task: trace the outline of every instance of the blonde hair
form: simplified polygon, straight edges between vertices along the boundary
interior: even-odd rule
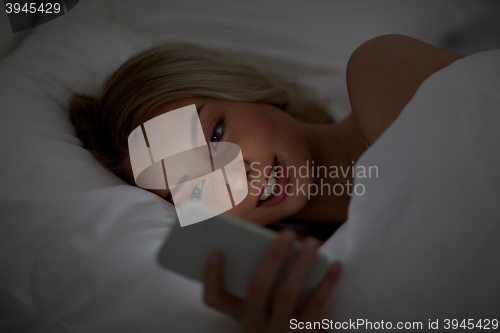
[[[91,152],[99,162],[129,184],[135,184],[132,173],[128,151],[128,137],[132,130],[152,117],[156,110],[166,103],[188,97],[206,97],[238,101],[271,103],[299,120],[311,123],[331,123],[332,119],[320,104],[306,95],[301,88],[272,74],[263,72],[221,54],[191,45],[180,43],[172,43],[154,47],[130,58],[108,79],[100,93],[94,97],[83,95],[73,95],[69,109],[70,118],[76,129],[77,135],[83,143],[83,147]]]

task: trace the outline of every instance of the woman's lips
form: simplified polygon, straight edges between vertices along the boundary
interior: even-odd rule
[[[265,176],[265,181],[262,185],[261,190],[257,198],[257,207],[271,207],[277,205],[283,201],[286,197],[286,193],[285,188],[289,181],[286,175],[286,167],[276,156],[271,165],[271,166]],[[277,179],[276,190],[277,194],[273,194],[268,200],[260,201],[260,198],[266,187],[271,171],[275,164],[278,166],[279,176]]]

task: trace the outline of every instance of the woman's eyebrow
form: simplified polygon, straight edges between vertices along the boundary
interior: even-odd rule
[[[203,104],[198,107],[196,107],[198,115],[199,116],[202,109],[206,103],[205,101]]]
[[[201,123],[200,114],[203,107],[205,106],[206,102],[205,102],[198,107],[197,106],[198,119],[200,119],[200,123]],[[192,136],[193,144],[193,146],[196,146],[195,142],[197,142],[197,138],[196,134]],[[215,117],[210,124],[208,126],[206,135],[208,136],[208,129],[211,128],[212,124],[216,119]],[[209,137],[205,137],[205,140],[207,143],[211,141],[207,138]]]
[[[198,146],[197,141],[198,143],[198,135],[202,135],[203,137],[203,131],[202,133],[198,133],[198,124],[201,125],[200,114],[200,113],[206,102],[203,103],[203,104],[196,108],[197,110],[197,115],[192,114],[191,121],[191,143],[193,148]]]
[[[198,129],[198,125],[202,126],[201,125],[201,123],[199,119],[199,114],[192,114],[191,119],[191,123],[190,127],[191,127],[190,131],[191,137],[191,147],[194,148],[198,146],[197,141],[198,143],[198,137],[200,134]]]

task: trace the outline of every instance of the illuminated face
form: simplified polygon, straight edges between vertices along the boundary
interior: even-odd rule
[[[275,106],[264,103],[241,102],[207,98],[188,98],[168,103],[152,117],[189,105],[195,104],[198,111],[205,138],[213,148],[219,142],[229,142],[237,144],[240,148],[243,156],[246,172],[248,186],[248,196],[234,208],[230,209],[228,213],[251,221],[261,225],[266,225],[296,213],[302,209],[308,201],[306,195],[297,190],[297,186],[308,185],[312,180],[308,178],[298,177],[292,169],[298,170],[300,166],[304,166],[311,157],[310,146],[299,122]],[[191,198],[196,199],[204,195],[203,191],[204,182],[200,181],[190,191],[187,195]],[[149,190],[164,198],[168,197],[170,190]]]

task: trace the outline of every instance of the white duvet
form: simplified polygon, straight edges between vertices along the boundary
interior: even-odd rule
[[[394,123],[358,161],[357,165],[378,166],[380,176],[355,180],[365,186],[367,194],[351,199],[348,221],[324,244],[322,251],[333,258],[340,258],[345,264],[345,270],[331,304],[329,316],[339,321],[362,318],[373,321],[421,321],[426,325],[429,320],[459,319],[498,319],[500,312],[500,77],[500,50],[475,54],[457,61],[427,79]]]
[[[66,114],[70,91],[94,93],[108,74],[147,43],[143,35],[156,35],[161,29],[161,20],[133,21],[134,6],[112,9],[118,2],[81,1],[77,7],[62,17],[34,30],[18,49],[0,62],[0,331],[65,332],[241,332],[238,324],[203,305],[200,286],[159,268],[154,258],[174,219],[171,205],[153,194],[127,185],[101,166],[81,146]],[[498,99],[491,92],[498,91],[498,62],[496,75],[486,59],[496,56],[492,53],[464,59],[428,80],[403,114],[359,162],[379,165],[379,178],[365,182],[367,194],[352,201],[349,220],[322,249],[331,257],[340,257],[346,265],[329,314],[339,319],[364,317],[376,320],[436,314],[473,315],[499,313],[497,298],[484,296],[498,294],[498,245],[498,209],[497,113],[487,112],[498,108]],[[241,21],[235,30],[217,29],[217,15],[246,16],[230,5],[222,14],[215,10],[197,14],[178,4],[153,7],[199,23],[198,29],[191,25],[182,38],[190,41],[203,40],[206,45],[240,54],[248,51],[265,68],[273,68],[308,84],[328,105],[339,119],[349,111],[343,79],[347,50],[378,33],[404,33],[433,42],[470,19],[462,2],[443,1],[428,11],[429,2],[409,1],[412,15],[394,19],[391,11],[359,11],[356,5],[335,7],[328,1],[317,1],[318,7],[301,8],[301,1],[289,1],[294,4],[281,19],[278,27],[269,23],[276,21],[283,5],[269,6],[267,11],[249,10],[259,25]],[[334,10],[339,19],[356,15],[356,23],[371,19],[368,31],[361,31],[363,25],[356,24],[352,30],[332,26],[318,27],[300,13],[314,14],[315,9],[319,14]],[[169,34],[186,26],[185,21],[168,20]],[[452,85],[431,85],[434,79],[451,80]],[[472,71],[459,69],[467,65],[481,67]],[[299,34],[301,18],[306,32]],[[115,23],[104,22],[106,17],[114,17]],[[317,51],[305,52],[304,44]],[[209,14],[213,18],[195,19]],[[447,23],[439,29],[439,20]]]

